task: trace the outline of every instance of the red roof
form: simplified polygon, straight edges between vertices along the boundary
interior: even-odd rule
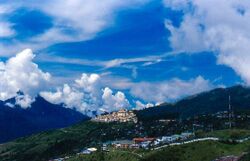
[[[133,141],[136,142],[141,142],[150,141],[154,141],[156,139],[154,138],[134,138]]]

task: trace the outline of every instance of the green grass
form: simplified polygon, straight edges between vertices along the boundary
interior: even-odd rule
[[[111,124],[104,123],[100,123],[88,121],[71,127],[50,131],[44,132],[27,137],[18,139],[12,142],[6,143],[0,145],[0,155],[1,161],[25,161],[29,160],[36,161],[41,161],[51,159],[49,158],[65,155],[76,153],[86,146],[95,145],[102,141],[112,140],[115,138],[124,137],[122,136],[126,134],[126,130],[133,128],[133,124],[127,124],[109,123]],[[102,135],[103,133],[107,133],[107,135]]]
[[[93,146],[98,147],[98,144],[104,141],[113,140],[116,138],[122,138],[124,137],[128,139],[134,137],[132,133],[130,136],[126,135],[129,130],[134,128],[134,124],[110,123],[111,124],[91,122],[87,122],[81,123],[71,127],[50,131],[44,132],[27,137],[18,139],[14,141],[0,145],[0,161],[25,161],[29,160],[36,161],[42,161],[57,157],[68,155],[73,155],[75,156],[69,160],[104,161],[146,161],[158,161],[156,160],[165,161],[210,161],[218,156],[231,155],[239,155],[243,152],[250,150],[250,142],[245,142],[241,144],[230,144],[226,142],[210,142],[212,141],[195,143],[167,148],[160,150],[147,152],[149,151],[121,151],[117,150],[106,153],[97,153],[85,156],[76,156],[75,154],[85,147]],[[225,139],[236,138],[242,138],[250,135],[250,130],[232,129],[234,130],[225,130],[215,131],[211,133],[200,133],[200,135],[207,136],[213,136]],[[135,154],[143,154],[142,158]],[[102,134],[106,133],[106,135]]]
[[[211,136],[214,137],[218,137],[218,138],[227,140],[230,139],[240,139],[245,138],[250,136],[250,130],[244,129],[228,129],[224,130],[219,130],[207,133],[199,132],[198,131],[198,136],[203,137]]]
[[[250,142],[247,142],[239,144],[231,144],[214,141],[207,141],[205,142],[200,142],[188,144],[183,145],[164,148],[160,150],[152,151],[129,151],[115,150],[110,152],[104,153],[96,153],[89,155],[76,155],[72,157],[66,161],[210,161],[217,158],[222,156],[233,155],[240,156],[244,152],[248,151],[250,147]],[[135,154],[143,155],[141,157]]]
[[[102,153],[97,153],[89,155],[79,155],[71,158],[66,161],[139,161],[140,157],[134,154],[127,151],[112,151],[114,152]]]
[[[180,146],[176,146],[163,149],[158,151],[154,151],[147,154],[142,160],[143,161],[195,161],[210,161],[218,157],[230,155],[234,155],[238,156],[242,154],[244,152],[249,150],[250,146],[250,142],[246,142],[241,144],[228,144],[219,142],[207,141],[205,142],[193,143]]]

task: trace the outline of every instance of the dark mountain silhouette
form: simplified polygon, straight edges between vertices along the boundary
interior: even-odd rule
[[[16,138],[28,135],[42,131],[52,129],[66,127],[84,120],[88,120],[88,117],[74,110],[62,107],[62,105],[57,105],[50,103],[44,99],[40,96],[37,96],[36,100],[32,103],[30,108],[24,109],[18,106],[12,107],[6,105],[6,103],[15,104],[15,97],[5,101],[0,101],[0,142],[4,142],[12,140]]]
[[[181,100],[171,104],[167,103],[162,104],[158,106],[142,110],[137,112],[139,119],[144,120],[161,119],[174,117],[179,116],[186,118],[192,116],[203,114],[215,113],[215,112],[228,110],[229,98],[229,94],[231,97],[231,104],[234,110],[238,111],[245,110],[250,110],[250,88],[244,86],[238,85],[233,87],[225,88],[217,88],[207,92],[205,92],[187,97]]]

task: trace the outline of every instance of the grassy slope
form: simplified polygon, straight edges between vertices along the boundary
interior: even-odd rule
[[[90,155],[74,156],[67,161],[119,161],[174,161],[210,161],[218,157],[230,155],[235,155],[239,156],[244,152],[249,150],[250,146],[250,142],[246,142],[241,144],[230,144],[219,142],[208,141],[202,142],[189,144],[178,146],[170,147],[155,151],[145,152],[145,155],[141,158],[131,153],[117,150],[111,152],[105,153],[97,153]]]
[[[66,161],[139,161],[139,157],[138,156],[128,152],[124,151],[112,151],[114,152],[104,153],[97,153],[89,155],[74,156]]]
[[[227,129],[225,130],[219,130],[207,133],[201,133],[203,132],[199,133],[198,131],[197,135],[201,137],[205,137],[209,136],[214,137],[218,137],[218,138],[227,140],[228,139],[240,139],[245,138],[250,136],[250,130],[244,129]]]
[[[152,152],[148,154],[144,157],[143,161],[195,161],[210,161],[216,158],[221,156],[232,155],[241,155],[243,151],[244,152],[248,150],[250,146],[250,142],[248,142],[240,144],[228,144],[219,142],[215,142],[207,141],[208,142],[195,143],[179,146],[172,147],[170,148],[166,148],[162,150]]]
[[[83,148],[87,145],[96,144],[101,141],[110,140],[114,137],[118,138],[127,132],[123,132],[127,129],[129,129],[134,125],[128,124],[109,124],[92,122],[88,121],[71,127],[52,131],[44,132],[38,134],[23,138],[15,140],[15,141],[0,145],[0,155],[1,161],[9,160],[14,161],[25,161],[29,160],[36,161],[47,160],[52,157],[58,156],[62,154],[66,154],[75,153],[74,150],[78,151]],[[100,134],[104,133],[108,134],[104,136]]]
[[[207,141],[203,142],[189,144],[178,146],[170,147],[155,151],[145,152],[142,158],[136,156],[130,153],[126,153],[119,151],[113,151],[109,153],[99,153],[90,155],[76,156],[70,159],[69,161],[75,161],[79,160],[90,161],[117,161],[115,160],[124,161],[182,161],[210,161],[218,157],[230,155],[235,155],[239,156],[244,152],[250,151],[250,141],[239,144],[234,144],[223,142],[219,142]],[[234,129],[230,130],[221,130],[203,134],[203,136],[211,136],[218,137],[222,139],[233,139],[231,138],[237,139],[246,137],[250,135],[250,130],[238,129]],[[250,155],[245,159],[244,161],[249,161]],[[140,154],[143,154],[143,151],[135,151]]]
[[[115,138],[122,138],[129,129],[133,129],[134,125],[132,124],[118,124],[114,123],[110,124],[92,122],[88,121],[68,128],[45,132],[16,140],[15,141],[0,145],[0,161],[28,161],[26,160],[38,161],[47,160],[53,157],[64,155],[69,155],[77,153],[78,151],[86,146],[96,146],[97,143],[101,141],[113,140]],[[163,160],[172,161],[170,160],[179,161],[201,161],[210,161],[218,156],[222,156],[230,154],[240,155],[241,153],[250,149],[250,141],[242,144],[229,144],[217,142],[204,142],[202,143],[196,143],[185,145],[168,148],[162,150],[150,152],[143,156],[143,161],[151,161],[156,160],[165,161]],[[87,161],[111,161],[119,159],[121,161],[125,160],[130,161],[134,161],[139,160],[139,157],[127,152],[116,151],[105,154],[101,153],[80,157]],[[237,129],[233,130],[226,130],[216,131],[212,133],[204,134],[202,135],[215,136],[225,138],[241,138],[245,136],[249,136],[250,132],[249,130],[242,130]],[[72,160],[79,160],[78,155]],[[106,136],[101,134],[106,133]]]

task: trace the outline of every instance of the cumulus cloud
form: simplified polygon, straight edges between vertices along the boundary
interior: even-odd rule
[[[32,102],[34,102],[35,98],[30,97],[32,96],[26,95],[17,95],[15,98],[15,102],[16,100],[15,104],[18,105],[23,108],[27,108],[30,107]]]
[[[17,92],[21,91],[25,94],[24,95],[16,98],[16,103],[21,106],[24,107],[29,107],[30,103],[35,99],[33,99],[39,91],[45,88],[50,80],[50,75],[51,74],[43,72],[40,68],[39,70],[37,63],[36,65],[32,60],[33,60],[35,56],[30,49],[27,49],[17,54],[16,56],[11,58],[5,62],[0,62],[0,100],[5,100],[16,96]]]
[[[141,110],[147,108],[154,107],[155,105],[151,103],[149,103],[145,104],[138,100],[135,102],[135,106],[136,105],[134,109],[137,110]]]
[[[46,99],[46,100],[55,104],[60,104],[64,103],[68,108],[78,108],[78,111],[84,112],[84,109],[82,109],[83,105],[84,105],[82,101],[83,101],[84,93],[83,93],[79,91],[74,88],[70,87],[68,84],[64,84],[62,88],[58,88],[56,92],[41,92],[40,95]]]
[[[136,83],[131,87],[131,91],[130,92],[132,95],[145,101],[151,102],[160,103],[168,101],[173,101],[182,97],[183,97],[194,94],[211,89],[213,87],[207,79],[206,81],[203,77],[199,76],[194,79],[191,79],[186,81],[178,79],[173,79],[168,81],[158,82],[153,82],[155,83],[149,82],[144,82]],[[141,106],[139,102],[136,105]]]
[[[114,93],[111,89],[107,87],[103,88],[100,78],[101,79],[100,75],[96,74],[87,74],[83,73],[80,79],[75,80],[75,83],[71,84],[72,85],[66,84],[61,88],[58,88],[56,92],[52,92],[46,91],[40,93],[40,95],[50,102],[57,104],[63,103],[65,107],[69,108],[73,108],[81,112],[89,115],[93,115],[92,111],[96,111],[99,114],[105,111],[109,112],[123,108],[128,108],[131,106],[124,93],[120,91]]]
[[[131,104],[123,92],[119,91],[119,89],[127,90],[138,99],[143,100],[143,102],[150,102],[157,103],[177,99],[184,96],[210,89],[212,86],[209,82],[200,76],[196,78],[186,81],[178,79],[173,79],[168,81],[158,82],[132,82],[127,79],[123,79],[112,77],[108,77],[107,75],[91,74],[83,73],[79,79],[77,79],[72,83],[60,86],[53,91],[49,90],[55,88],[53,87],[48,88],[51,83],[51,75],[39,69],[38,65],[33,62],[35,56],[30,49],[27,49],[10,58],[5,62],[0,62],[0,100],[6,100],[15,96],[15,104],[27,109],[35,99],[38,93],[48,101],[57,104],[63,104],[68,108],[75,109],[85,114],[92,115],[94,110],[99,114],[105,111],[109,112],[123,108],[131,108]],[[153,106],[153,103],[147,103],[145,104],[139,101],[135,101],[135,109],[141,109]],[[109,85],[117,90],[115,91],[108,87]],[[8,104],[8,106],[13,107],[13,104]],[[21,95],[19,91],[23,92]]]
[[[106,87],[103,91],[102,99],[104,103],[102,108],[105,110],[110,109],[108,108],[113,107],[113,109],[118,110],[122,108],[126,108],[130,107],[130,103],[129,102],[126,98],[124,94],[120,91],[119,91],[115,94],[113,94],[113,92],[110,88]]]
[[[174,50],[183,50],[187,52],[213,51],[217,57],[218,63],[226,65],[230,67],[250,86],[250,72],[249,70],[250,66],[248,62],[250,59],[250,36],[249,32],[250,24],[249,18],[250,14],[250,1],[245,0],[241,1],[233,0],[219,0],[221,1],[214,0],[210,1],[198,0],[177,0],[175,1],[165,0],[165,5],[175,10],[184,10],[184,15],[183,20],[178,27],[174,26],[170,20],[165,20],[166,27],[171,31],[171,36],[169,39]]]

